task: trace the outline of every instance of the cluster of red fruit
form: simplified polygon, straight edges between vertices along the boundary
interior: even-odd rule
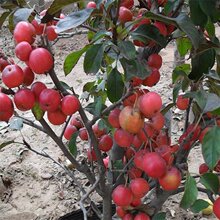
[[[141,198],[148,192],[149,188],[148,182],[141,177],[144,172],[148,177],[157,179],[164,190],[174,190],[178,188],[181,182],[181,173],[177,168],[173,166],[173,153],[178,150],[178,146],[170,146],[170,140],[166,133],[163,129],[165,121],[164,117],[161,113],[162,101],[160,95],[155,92],[149,92],[145,90],[145,93],[136,98],[137,100],[132,103],[125,100],[125,105],[121,109],[117,108],[110,112],[108,120],[112,127],[116,128],[114,135],[115,142],[121,147],[125,149],[125,155],[126,161],[134,157],[133,166],[127,171],[131,180],[129,187],[124,185],[120,185],[114,189],[112,196],[113,200],[118,207],[117,208],[119,217],[126,219],[133,219],[126,216],[131,216],[133,215],[126,210],[130,210],[130,206],[135,207],[141,205]],[[142,215],[146,215],[146,219],[149,219],[146,214],[141,213],[136,216]],[[138,219],[138,217],[134,217],[134,219]]]
[[[0,60],[4,60],[3,65],[1,65],[2,75],[2,82],[10,89],[14,89],[18,88],[14,93],[14,105],[21,111],[28,111],[38,104],[42,111],[47,111],[47,115],[48,119],[52,124],[57,125],[63,124],[66,120],[67,116],[73,114],[79,110],[80,104],[78,98],[72,95],[68,95],[64,97],[56,90],[54,89],[47,88],[45,84],[41,82],[34,82],[35,74],[44,74],[49,72],[53,67],[54,62],[51,53],[47,49],[40,47],[33,46],[36,38],[36,34],[39,34],[36,28],[30,23],[24,21],[17,23],[13,34],[16,45],[15,50],[15,55],[22,61],[26,62],[26,66],[22,69],[18,64],[10,63],[3,55]],[[12,100],[6,95],[0,92],[0,121],[8,121],[14,113],[14,106]]]

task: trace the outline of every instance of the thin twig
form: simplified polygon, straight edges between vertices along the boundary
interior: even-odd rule
[[[48,133],[46,131],[42,126],[38,125],[32,121],[21,116],[17,114],[16,113],[16,117],[17,117],[22,119],[24,124],[28,125],[41,131],[46,134]]]
[[[79,30],[81,31],[77,31],[70,33],[66,33],[60,34],[58,35],[58,39],[66,38],[70,38],[76,35],[86,34],[89,32],[86,30]]]
[[[101,178],[99,176],[96,181],[90,189],[90,190],[83,195],[79,203],[81,208],[83,212],[84,218],[84,220],[87,220],[87,212],[83,204],[84,202],[89,196],[97,187],[99,183]]]

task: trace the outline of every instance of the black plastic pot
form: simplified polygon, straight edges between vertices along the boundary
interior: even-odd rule
[[[77,210],[75,211],[74,211],[63,216],[58,219],[59,220],[84,220],[83,215],[83,214],[82,210]],[[100,220],[95,213],[91,213],[91,216],[88,217],[88,220]],[[112,205],[112,213],[116,212],[115,211],[115,205]],[[102,210],[102,206],[98,206],[98,207],[100,210],[100,211]]]

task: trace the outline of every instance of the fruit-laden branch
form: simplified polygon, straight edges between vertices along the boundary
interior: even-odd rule
[[[104,176],[105,172],[105,166],[102,157],[101,152],[98,147],[98,142],[96,137],[93,131],[92,127],[93,126],[89,124],[89,121],[81,105],[80,104],[79,113],[86,128],[88,133],[91,140],[91,143],[94,149],[95,153],[96,154],[99,166],[99,174],[100,176]],[[91,183],[94,183],[95,177],[92,177],[92,174],[88,166],[86,165],[86,173],[84,173],[85,171],[81,169],[79,164],[78,163],[69,152],[66,148],[62,141],[58,138],[59,142],[62,145],[59,147],[63,147],[61,149],[63,152],[65,149],[65,154],[68,155],[68,159],[72,162],[73,160],[76,165],[77,166],[74,165],[76,168],[78,170],[89,176],[90,179],[89,180]],[[49,74],[53,82],[57,88],[58,89],[61,91],[64,96],[70,94],[62,85],[59,80],[53,68],[49,72]],[[105,180],[103,177],[102,180],[100,182],[100,189],[103,193],[105,189]],[[76,95],[74,91],[75,90],[72,90],[74,95]],[[99,194],[102,196],[103,194],[104,193]],[[56,139],[57,137],[55,133]],[[69,159],[70,157],[73,159]],[[51,127],[50,130],[52,130]]]

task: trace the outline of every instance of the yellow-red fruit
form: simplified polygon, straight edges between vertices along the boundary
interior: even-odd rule
[[[171,167],[162,178],[159,178],[159,182],[163,189],[169,191],[176,190],[179,186],[181,182],[181,178],[182,179],[180,171],[176,168],[175,167]]]
[[[129,132],[129,133],[136,134],[140,131],[144,124],[144,120],[139,110],[130,106],[125,106],[127,107],[123,108],[119,115],[119,122],[121,127],[125,130]]]

